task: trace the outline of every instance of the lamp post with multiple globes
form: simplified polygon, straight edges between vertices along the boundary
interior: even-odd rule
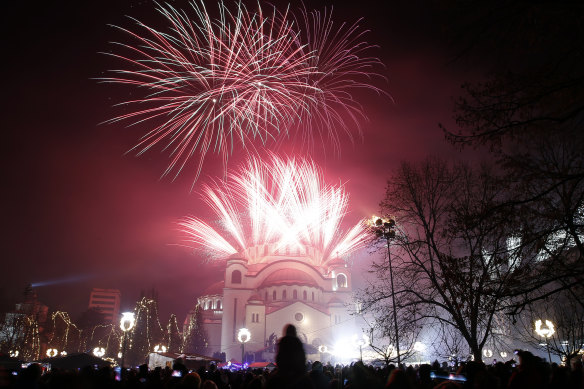
[[[390,241],[396,236],[395,227],[395,220],[391,218],[385,218],[374,216],[369,220],[369,225],[371,229],[376,235],[378,237],[386,240],[387,247],[388,261],[390,276],[390,280],[392,303],[394,322],[395,340],[397,356],[397,360],[398,368],[401,364],[401,359],[399,345],[399,336],[397,318],[397,312],[395,298],[392,261],[391,258]]]
[[[554,335],[555,331],[555,327],[552,321],[548,320],[545,320],[545,327],[542,328],[543,323],[541,319],[535,320],[535,330],[536,334],[543,338],[547,342],[545,343],[548,353],[549,363],[551,363],[551,355],[549,347],[549,343],[548,339]]]
[[[166,353],[167,349],[168,348],[164,345],[157,344],[154,348],[154,352],[159,353]]]
[[[120,321],[120,327],[123,332],[122,337],[122,344],[121,361],[120,366],[123,371],[123,369],[125,354],[127,332],[131,330],[134,326],[135,322],[134,312],[124,312]]]
[[[249,342],[251,339],[251,335],[250,331],[246,328],[242,328],[238,330],[237,338],[240,343],[241,343],[242,355],[241,361],[242,363],[242,367],[243,369],[244,361],[244,355],[245,353],[244,348],[245,343]]]
[[[367,335],[363,334],[361,335],[363,336],[355,335],[353,337],[353,344],[358,347],[359,347],[360,355],[360,359],[361,363],[363,361],[362,354],[362,348],[367,346],[368,344],[369,346],[369,339]]]

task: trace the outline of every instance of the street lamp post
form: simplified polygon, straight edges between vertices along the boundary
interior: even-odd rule
[[[388,261],[390,276],[391,295],[392,299],[394,322],[394,328],[396,340],[397,362],[399,368],[401,364],[401,361],[399,345],[399,336],[397,318],[397,312],[395,300],[393,273],[390,245],[390,240],[395,237],[395,220],[391,218],[384,218],[373,216],[370,222],[370,226],[377,236],[386,240],[387,247]]]
[[[122,346],[121,361],[120,365],[122,372],[123,370],[124,360],[125,356],[126,340],[126,336],[127,332],[131,330],[134,326],[135,322],[134,313],[132,312],[124,312],[121,319],[120,323],[120,327],[123,332],[122,337]]]
[[[322,363],[324,359],[324,354],[329,351],[327,346],[323,344],[318,347],[318,350],[320,354],[320,359]]]
[[[543,323],[541,319],[537,319],[535,323],[535,330],[536,334],[543,338],[546,342],[547,351],[548,353],[549,363],[551,363],[551,355],[549,347],[549,342],[547,339],[551,337],[555,332],[555,327],[553,323],[549,320],[545,320],[546,327],[542,328]]]
[[[353,344],[359,347],[360,355],[360,359],[361,363],[363,361],[362,354],[362,347],[366,347],[369,343],[369,338],[364,334],[360,337],[358,335],[354,335],[353,338]]]
[[[244,361],[244,352],[245,354],[244,347],[245,343],[249,342],[251,338],[251,334],[249,330],[246,328],[242,328],[238,330],[238,332],[237,337],[239,342],[241,343],[242,355],[241,361],[242,363],[242,367],[243,369]]]

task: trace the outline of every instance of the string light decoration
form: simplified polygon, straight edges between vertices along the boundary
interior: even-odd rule
[[[22,351],[22,355],[25,360],[34,360],[40,358],[40,339],[39,326],[37,320],[31,316],[27,316],[24,320],[25,324],[24,327],[25,331],[23,341]]]
[[[58,355],[58,350],[55,348],[50,348],[46,350],[46,355],[50,358],[54,357]]]
[[[176,353],[181,351],[182,347],[183,340],[179,329],[177,319],[175,314],[171,314],[167,326],[166,343],[168,346],[168,351]]]
[[[112,323],[113,324],[98,325],[94,326],[91,331],[88,341],[91,344],[105,344],[106,353],[110,356],[114,356],[114,354],[117,349],[117,345],[120,344],[122,337],[119,330],[116,325]]]
[[[183,335],[183,344],[181,352],[191,352],[206,355],[208,345],[207,338],[207,334],[203,326],[202,307],[197,304],[193,310],[189,314],[187,327]]]
[[[162,343],[165,333],[159,321],[158,308],[157,300],[151,298],[143,297],[136,305],[134,312],[135,318],[135,324],[128,334],[126,349],[129,361],[143,361],[153,349],[155,344]]]
[[[57,311],[51,315],[53,330],[49,339],[49,343],[54,345],[61,350],[73,350],[80,351],[80,344],[81,330],[71,321],[67,312]],[[72,335],[76,337],[76,343],[74,343],[74,339],[71,339]]]
[[[39,325],[34,315],[27,315],[20,313],[16,313],[11,316],[6,318],[7,326],[4,333],[3,346],[10,350],[10,353],[20,356],[23,360],[34,360],[40,358],[40,344]]]

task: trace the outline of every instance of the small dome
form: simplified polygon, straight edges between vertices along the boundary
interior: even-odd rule
[[[248,300],[248,302],[255,301],[263,302],[263,299],[259,296],[261,295],[255,294],[251,296]]]
[[[282,285],[298,285],[318,287],[318,285],[314,279],[308,274],[300,270],[287,268],[289,269],[283,269],[277,270],[270,274],[262,283],[261,287],[273,286]]]
[[[222,295],[223,295],[224,283],[224,281],[219,281],[212,284],[205,289],[201,294],[201,296]]]
[[[344,305],[343,301],[335,297],[333,297],[328,303],[329,306],[334,305]]]
[[[345,267],[346,263],[344,260],[338,257],[328,263],[330,267]]]

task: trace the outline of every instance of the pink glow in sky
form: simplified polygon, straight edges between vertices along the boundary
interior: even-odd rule
[[[158,290],[162,315],[175,311],[181,318],[190,307],[198,293],[221,274],[219,269],[202,263],[187,250],[175,245],[181,239],[174,223],[185,215],[212,216],[196,194],[190,192],[193,175],[183,174],[175,181],[160,177],[169,162],[168,154],[155,149],[139,158],[127,153],[143,131],[121,125],[98,125],[112,116],[111,104],[133,97],[125,87],[99,84],[94,80],[111,68],[111,59],[97,53],[111,49],[108,42],[120,38],[106,24],[127,25],[126,15],[141,16],[146,23],[161,21],[149,13],[151,2],[122,2],[110,0],[98,2],[19,3],[13,11],[5,14],[4,26],[12,32],[3,50],[3,127],[5,136],[3,158],[3,271],[11,276],[0,287],[3,307],[19,297],[26,284],[83,275],[83,282],[41,287],[38,291],[40,298],[52,307],[78,312],[86,308],[91,287],[121,288],[123,308],[130,308],[143,290],[154,287]],[[322,169],[326,182],[331,185],[343,184],[349,196],[350,207],[345,218],[346,226],[377,212],[390,171],[402,160],[420,160],[430,153],[461,158],[443,139],[438,123],[452,124],[451,97],[459,93],[461,82],[477,76],[458,64],[450,64],[453,53],[437,19],[424,1],[383,2],[365,8],[364,2],[323,0],[309,4],[315,8],[334,5],[334,18],[351,22],[362,15],[367,41],[380,46],[376,53],[385,67],[381,71],[388,81],[382,86],[394,99],[367,93],[353,96],[364,108],[370,120],[361,122],[362,139],[342,140],[339,153],[332,149],[312,150],[310,156]],[[201,184],[210,177],[221,177],[223,170],[220,158],[210,158],[204,175],[198,179]],[[292,156],[302,156],[311,151],[300,147],[291,136],[277,151]],[[233,154],[229,163],[236,167],[244,156]],[[365,256],[357,261],[367,263]]]

